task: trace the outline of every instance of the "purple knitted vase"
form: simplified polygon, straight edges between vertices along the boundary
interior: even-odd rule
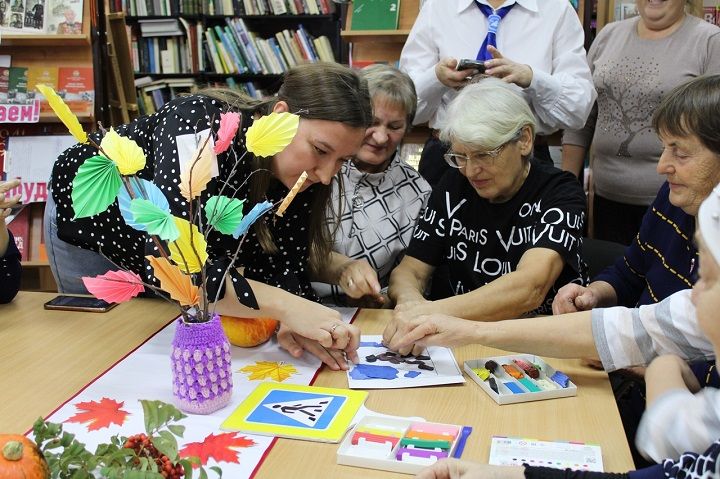
[[[232,397],[232,378],[230,346],[223,329],[218,315],[214,315],[210,321],[202,323],[184,323],[181,317],[177,319],[171,359],[173,378],[173,394],[180,409],[191,414],[209,414],[227,405]]]

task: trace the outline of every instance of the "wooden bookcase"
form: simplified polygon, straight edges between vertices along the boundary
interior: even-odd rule
[[[83,5],[82,30],[81,34],[65,35],[34,35],[2,34],[0,44],[0,54],[11,56],[11,65],[25,67],[54,65],[58,67],[75,66],[92,67],[94,63],[91,37],[93,13],[95,5],[94,0],[84,0]],[[23,260],[23,274],[21,288],[25,290],[46,291],[56,291],[57,289],[49,267],[49,263],[40,246],[43,234],[43,219],[44,203],[33,203],[25,207],[30,210],[29,233],[29,247],[30,257]],[[40,121],[44,126],[38,134],[56,134],[65,131],[53,112],[41,112]],[[88,131],[94,127],[95,112],[77,116]],[[0,134],[4,140],[7,135],[11,135],[21,126],[8,123],[0,124]]]

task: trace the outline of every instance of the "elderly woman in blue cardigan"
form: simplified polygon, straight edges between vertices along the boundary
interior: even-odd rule
[[[15,180],[8,182],[0,182],[0,303],[8,303],[13,299],[19,290],[21,274],[20,254],[16,246],[12,235],[7,228],[5,222],[5,218],[10,214],[12,206],[18,203],[20,196],[8,197],[8,192],[16,187],[20,184],[19,180]]]

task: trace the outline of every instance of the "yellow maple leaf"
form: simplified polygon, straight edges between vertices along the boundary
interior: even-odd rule
[[[255,365],[249,365],[239,370],[239,372],[249,374],[248,379],[251,380],[261,380],[269,378],[279,382],[281,382],[298,372],[292,364],[287,364],[283,362],[263,361],[257,361]]]

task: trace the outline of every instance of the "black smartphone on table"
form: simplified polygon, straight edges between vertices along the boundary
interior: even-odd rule
[[[44,309],[51,310],[76,311],[87,312],[104,312],[108,311],[117,305],[117,303],[109,303],[103,300],[88,296],[81,296],[59,295],[44,304]]]
[[[473,69],[478,70],[478,74],[485,74],[485,66],[483,61],[476,60],[470,59],[460,59],[457,64],[455,70],[460,71]]]

